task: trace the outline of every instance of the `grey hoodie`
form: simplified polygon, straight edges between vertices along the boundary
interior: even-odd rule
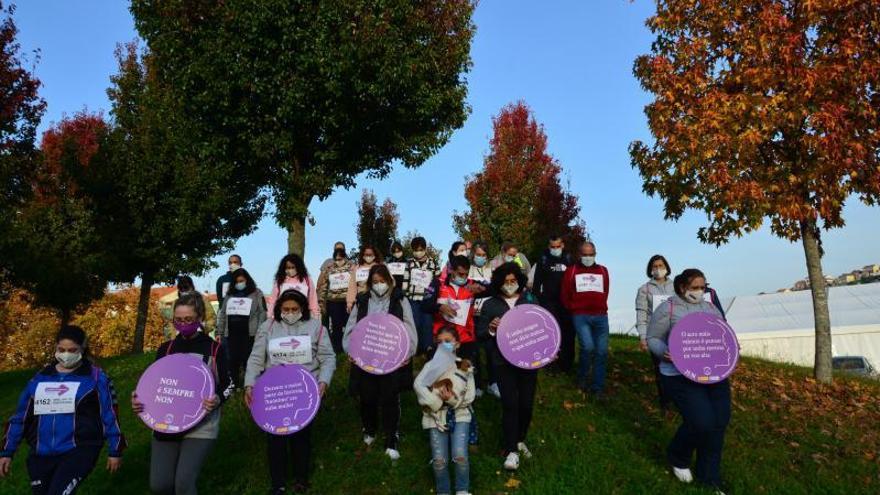
[[[266,370],[280,363],[273,363],[269,351],[269,344],[274,339],[295,336],[309,336],[311,340],[311,361],[302,365],[313,374],[318,381],[329,385],[336,367],[335,354],[327,331],[322,327],[320,319],[313,317],[306,321],[299,321],[294,324],[290,325],[283,321],[267,320],[259,328],[247,366],[244,382],[245,386],[253,386],[258,376]]]
[[[410,351],[407,357],[410,358],[415,354],[418,340],[414,319],[413,318],[411,306],[408,300],[404,299],[401,301],[403,322],[409,336],[410,344]],[[381,298],[371,292],[368,304],[367,316],[374,314],[388,314],[390,305],[390,295],[392,291],[389,290],[387,294]],[[352,309],[343,334],[343,348],[347,353],[352,331],[357,323],[357,304]]]
[[[688,314],[700,312],[705,312],[721,317],[722,315],[712,303],[702,300],[696,304],[689,303],[679,296],[675,295],[661,304],[654,310],[647,332],[647,342],[650,350],[654,355],[662,360],[660,364],[660,373],[666,376],[677,376],[681,374],[675,367],[672,362],[665,360],[664,355],[668,349],[668,334],[678,321]]]
[[[652,279],[647,282],[638,289],[635,304],[637,318],[636,325],[640,339],[644,341],[647,337],[648,324],[650,323],[654,307],[675,294],[672,280],[668,278],[662,283]],[[657,298],[655,302],[655,296],[662,296]]]

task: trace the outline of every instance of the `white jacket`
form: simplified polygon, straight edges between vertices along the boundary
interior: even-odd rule
[[[459,370],[456,366],[452,366],[437,380],[449,379],[453,384],[453,396],[449,401],[445,402],[441,399],[438,391],[428,387],[420,386],[420,379],[424,369],[414,381],[414,389],[417,395],[417,399],[423,410],[422,425],[423,429],[437,428],[442,431],[446,431],[446,420],[448,408],[452,408],[455,412],[455,422],[471,422],[471,415],[470,406],[473,402],[475,397],[475,385],[473,371],[473,367],[466,371]]]

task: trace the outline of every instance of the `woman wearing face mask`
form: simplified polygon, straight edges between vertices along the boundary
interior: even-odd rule
[[[730,385],[727,379],[714,384],[698,384],[681,375],[672,362],[668,347],[668,339],[671,329],[686,315],[699,312],[722,316],[713,304],[704,300],[706,281],[704,274],[698,269],[687,269],[674,279],[675,295],[655,307],[647,332],[647,341],[651,352],[661,361],[660,368],[664,390],[681,413],[683,422],[667,448],[667,458],[673,468],[674,475],[682,482],[689,483],[695,478],[690,469],[693,454],[696,450],[696,480],[716,490],[721,490],[721,460],[725,432],[731,416],[731,402]]]
[[[156,361],[168,355],[181,353],[199,356],[214,376],[216,394],[203,402],[208,413],[200,423],[186,432],[173,434],[154,432],[151,445],[150,484],[151,491],[161,494],[192,495],[197,494],[197,480],[203,464],[219,435],[220,421],[220,407],[232,393],[231,382],[225,353],[221,344],[201,332],[205,309],[201,297],[196,294],[184,294],[175,302],[173,323],[179,334],[174,338],[161,344],[156,354]],[[132,393],[131,404],[135,414],[143,413],[143,404],[139,400],[136,393]]]
[[[243,385],[243,373],[252,349],[257,330],[267,318],[266,302],[262,292],[257,288],[253,279],[245,269],[239,269],[232,273],[234,284],[224,300],[217,317],[216,333],[228,347],[226,351],[228,352],[230,373],[236,388],[240,389]]]
[[[294,289],[307,296],[310,313],[317,316],[321,314],[316,287],[309,274],[302,257],[294,253],[283,256],[280,262],[274,278],[272,292],[268,301],[268,310],[267,314],[270,319],[274,312],[274,304],[279,295],[289,289]]]
[[[88,358],[85,333],[77,326],[65,326],[56,334],[55,362],[45,367],[32,378],[20,396],[17,407],[8,424],[0,453],[0,478],[9,475],[13,455],[22,440],[26,439],[30,449],[27,466],[33,492],[41,494],[73,494],[79,489],[82,482],[94,469],[106,439],[109,449],[106,467],[113,474],[121,466],[121,456],[126,443],[119,426],[115,391],[109,377]],[[57,400],[53,409],[41,404],[51,400]]]
[[[517,264],[512,262],[501,265],[493,273],[491,292],[493,296],[484,303],[477,330],[481,337],[488,339],[496,368],[502,405],[502,415],[504,467],[509,470],[516,470],[520,465],[520,454],[529,459],[532,455],[525,443],[532,416],[534,399],[537,383],[537,370],[527,370],[519,368],[508,362],[499,351],[496,339],[496,333],[502,317],[513,307],[523,304],[532,304],[536,302],[529,292],[525,292],[527,278]]]
[[[372,267],[381,264],[381,255],[375,247],[371,246],[362,246],[358,258],[358,264],[352,268],[350,281],[346,297],[347,311],[350,313],[356,301],[358,295],[366,293],[368,290],[369,274]]]
[[[532,268],[531,264],[525,255],[519,252],[517,245],[511,242],[506,242],[502,244],[501,251],[493,260],[492,263],[493,268],[496,268],[502,264],[511,262],[517,264],[523,272],[525,274],[529,274]]]
[[[325,313],[329,316],[330,332],[330,339],[334,352],[338,354],[342,352],[342,340],[343,330],[348,318],[348,314],[346,302],[346,297],[351,278],[352,264],[348,259],[345,250],[337,247],[333,254],[333,263],[323,270],[318,283],[318,292],[319,302],[325,309]]]
[[[390,250],[391,254],[386,260],[386,264],[395,282],[395,286],[399,288],[403,286],[404,275],[407,261],[405,255],[403,245],[398,241],[394,241],[391,246]]]
[[[647,338],[647,328],[655,308],[674,294],[673,281],[668,277],[671,270],[667,261],[663,256],[658,254],[651,257],[648,263],[646,271],[649,280],[638,289],[635,304],[637,317],[636,324],[640,339],[640,348],[644,351],[648,351]],[[660,370],[660,359],[650,353],[653,362],[659,402],[661,410],[667,410],[670,402],[663,389]]]
[[[259,376],[267,369],[282,364],[298,364],[307,368],[318,381],[320,394],[324,397],[336,367],[335,354],[326,332],[317,316],[312,314],[305,296],[294,288],[281,293],[273,311],[272,318],[264,323],[259,329],[252,352],[249,358],[245,380],[245,402],[250,408],[253,398],[253,386]],[[288,436],[267,434],[268,444],[268,461],[273,494],[285,494],[286,474],[288,463],[288,451],[291,455],[294,477],[293,493],[307,492],[311,455],[311,423],[300,431]],[[289,342],[291,337],[296,337],[301,343],[295,350],[284,344]]]
[[[401,378],[400,370],[384,375],[372,375],[351,364],[351,378],[360,401],[360,410],[363,429],[363,441],[368,446],[374,442],[377,432],[379,410],[381,406],[385,439],[385,454],[392,460],[399,459],[400,382]],[[403,322],[409,335],[410,343],[410,351],[405,365],[409,363],[410,358],[414,355],[417,343],[417,337],[411,309],[400,290],[395,287],[393,278],[385,265],[377,265],[370,269],[367,285],[367,292],[358,296],[354,309],[351,313],[343,335],[343,348],[348,352],[351,333],[357,322],[371,314],[391,314]]]

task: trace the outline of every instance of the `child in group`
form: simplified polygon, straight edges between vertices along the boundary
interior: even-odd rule
[[[468,439],[472,417],[471,405],[475,396],[475,384],[473,370],[468,360],[456,358],[455,352],[460,345],[457,329],[452,326],[444,326],[438,330],[435,337],[437,349],[432,359],[427,362],[415,380],[414,387],[419,404],[423,407],[422,427],[429,431],[437,495],[452,494],[448,464],[451,460],[455,465],[455,495],[469,495],[469,472]]]

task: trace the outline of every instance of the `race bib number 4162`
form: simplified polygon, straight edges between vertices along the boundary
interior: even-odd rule
[[[67,414],[75,412],[76,399],[78,388],[81,383],[75,382],[41,382],[37,386],[34,396],[34,415],[59,414]]]

